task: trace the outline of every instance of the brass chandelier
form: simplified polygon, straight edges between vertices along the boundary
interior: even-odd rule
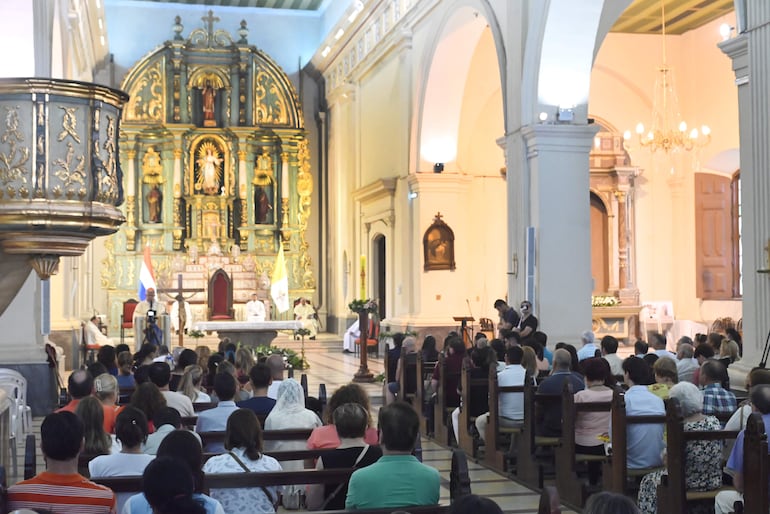
[[[662,38],[662,63],[658,70],[659,74],[655,81],[652,117],[652,125],[648,131],[641,122],[636,125],[636,131],[639,147],[650,149],[651,154],[661,151],[667,154],[672,152],[687,151],[703,147],[710,143],[711,137],[711,129],[706,125],[702,125],[700,129],[692,128],[688,133],[688,125],[681,118],[677,96],[675,91],[673,70],[667,65],[666,42],[665,0],[661,0]],[[628,129],[624,134],[624,139],[627,145],[633,136]]]

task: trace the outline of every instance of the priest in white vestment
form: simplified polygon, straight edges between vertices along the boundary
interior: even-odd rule
[[[353,353],[355,350],[355,340],[360,337],[359,321],[355,320],[353,324],[348,328],[343,337],[343,353]]]
[[[258,299],[257,293],[253,293],[250,301],[247,302],[245,307],[246,311],[246,321],[253,322],[264,322],[266,318],[266,311],[264,303]]]
[[[295,319],[301,321],[305,329],[309,330],[309,337],[312,341],[316,338],[318,330],[318,322],[316,318],[316,312],[314,307],[304,298],[300,298],[298,303],[294,308],[294,313]]]
[[[103,334],[98,326],[98,316],[93,316],[89,321],[85,323],[85,330],[86,344],[103,346],[105,345],[114,346],[115,344],[112,339]]]

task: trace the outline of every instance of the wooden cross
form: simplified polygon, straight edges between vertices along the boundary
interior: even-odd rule
[[[181,273],[177,275],[177,289],[159,289],[157,293],[163,293],[178,302],[178,328],[179,346],[183,348],[184,344],[183,338],[186,321],[186,312],[184,308],[184,302],[188,299],[193,297],[196,293],[206,291],[202,288],[193,288],[183,289],[183,277]],[[192,293],[186,297],[182,293]],[[177,293],[173,297],[171,293]]]

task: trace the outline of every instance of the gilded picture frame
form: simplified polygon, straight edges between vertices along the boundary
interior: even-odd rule
[[[424,271],[443,270],[455,271],[456,265],[454,255],[454,248],[455,238],[452,229],[441,219],[442,215],[438,212],[429,228],[425,232],[423,238],[424,260]]]

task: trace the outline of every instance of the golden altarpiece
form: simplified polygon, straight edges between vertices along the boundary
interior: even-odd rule
[[[154,270],[160,287],[174,288],[181,274],[184,288],[204,289],[189,298],[195,320],[207,320],[208,280],[220,269],[229,275],[237,318],[243,319],[239,307],[257,290],[269,306],[269,280],[281,240],[286,258],[291,296],[312,295],[315,285],[306,235],[313,187],[308,146],[300,103],[290,79],[272,59],[248,43],[246,21],[241,22],[237,41],[226,31],[214,28],[218,19],[209,11],[202,24],[185,38],[179,16],[173,26],[174,37],[143,58],[128,71],[121,88],[131,96],[123,114],[120,135],[120,156],[123,161],[126,223],[108,242],[101,280],[108,292],[112,325],[118,324],[123,302],[136,296],[139,269],[145,245],[150,245]]]

